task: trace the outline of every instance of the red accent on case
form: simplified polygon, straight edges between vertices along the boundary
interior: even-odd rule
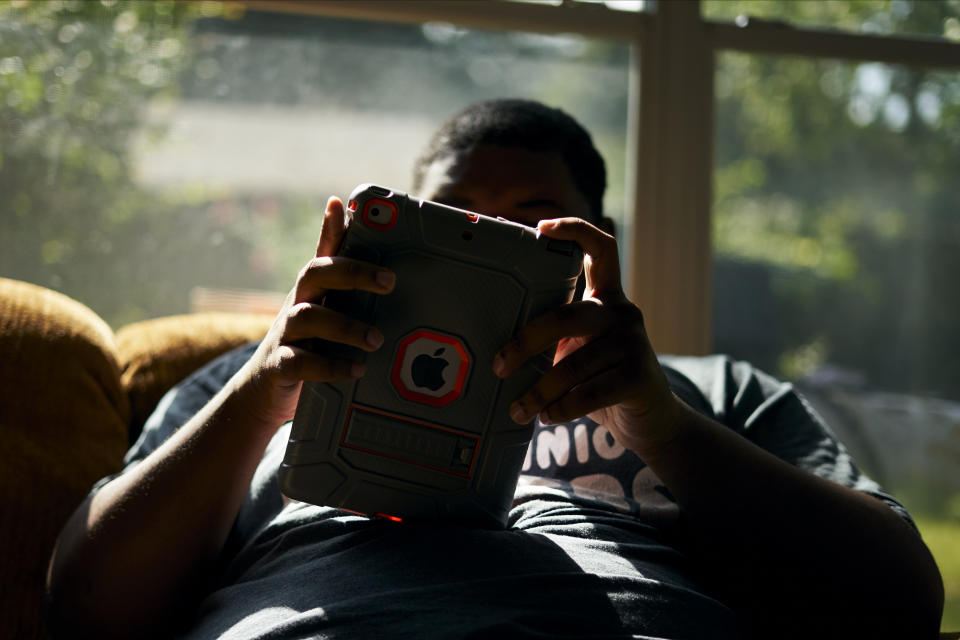
[[[386,519],[395,522],[402,522],[402,518],[395,516],[378,512],[374,514],[377,517]]]
[[[438,471],[461,477],[468,478],[473,474],[480,449],[481,438],[476,435],[436,425],[423,421],[400,415],[355,404],[351,404],[344,422],[339,441],[340,447],[364,452]],[[472,455],[466,472],[457,471],[418,461],[347,443],[346,439],[351,417],[354,411],[362,411],[375,414],[453,434],[463,438],[471,439],[475,442]],[[361,512],[350,511],[359,515],[370,515]],[[350,510],[337,507],[343,510]]]

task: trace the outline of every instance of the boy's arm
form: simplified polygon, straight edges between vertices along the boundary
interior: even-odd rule
[[[383,340],[377,329],[322,308],[318,302],[329,289],[358,289],[383,294],[393,290],[394,274],[373,265],[333,256],[344,232],[344,211],[339,199],[329,200],[315,258],[305,266],[270,331],[251,358],[201,411],[143,460],[90,495],[68,521],[55,548],[48,572],[48,607],[53,627],[71,636],[124,637],[163,635],[185,608],[191,606],[205,587],[267,444],[279,426],[293,417],[302,380],[327,381],[355,378],[363,373],[362,365],[309,352],[298,346],[300,340],[317,337],[374,351]]]
[[[149,456],[90,495],[67,522],[54,551],[48,575],[49,611],[55,629],[67,635],[98,637],[135,637],[145,633],[163,635],[185,607],[191,605],[206,586],[206,578],[216,561],[274,426],[251,418],[243,403],[243,377],[239,373],[196,415]]]
[[[505,377],[529,357],[560,341],[554,367],[511,408],[516,421],[525,422],[537,415],[545,423],[569,421],[585,414],[607,427],[620,443],[640,455],[680,503],[686,548],[728,596],[778,637],[840,636],[881,638],[937,637],[944,590],[936,565],[917,532],[881,500],[823,479],[780,460],[723,425],[696,412],[672,394],[644,330],[641,312],[622,295],[615,239],[581,220],[564,219],[540,222],[540,231],[552,237],[578,241],[587,255],[587,285],[583,299],[533,321],[502,349],[494,363],[494,372]]]

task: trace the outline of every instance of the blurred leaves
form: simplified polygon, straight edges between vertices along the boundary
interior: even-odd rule
[[[875,387],[959,398],[960,364],[944,355],[960,351],[959,304],[951,294],[960,269],[960,186],[960,73],[909,69],[893,65],[727,53],[717,55],[714,244],[720,261],[738,260],[766,273],[767,293],[754,291],[754,304],[769,307],[758,314],[780,325],[778,341],[756,354],[748,336],[729,328],[758,309],[724,307],[723,299],[735,282],[717,281],[717,348],[750,358],[782,375],[797,379],[826,363],[864,373]],[[706,3],[713,15],[758,14],[802,23],[819,22],[864,31],[882,23],[886,32],[939,33],[960,11],[960,5],[928,2],[736,2]]]
[[[131,177],[131,138],[142,129],[144,109],[153,101],[177,96],[180,76],[192,61],[187,33],[195,17],[220,14],[219,3],[66,0],[62,1],[0,2],[0,194],[0,233],[4,248],[0,255],[0,274],[61,290],[94,308],[114,325],[183,308],[193,269],[203,265],[223,283],[230,284],[245,268],[249,248],[243,239],[228,233],[215,250],[211,250],[211,224],[200,203],[187,208],[141,189]]]

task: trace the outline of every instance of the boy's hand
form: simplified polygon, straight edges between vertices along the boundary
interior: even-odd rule
[[[382,294],[390,293],[395,285],[395,274],[391,271],[369,263],[335,256],[345,231],[345,215],[342,201],[332,196],[328,201],[315,255],[303,268],[271,328],[255,353],[239,373],[239,381],[251,405],[251,411],[274,428],[293,417],[298,399],[302,381],[331,381],[358,378],[364,374],[363,365],[348,360],[310,351],[298,345],[301,341],[312,337],[354,346],[369,352],[380,348],[384,336],[374,327],[325,308],[321,303],[327,291],[356,289]]]
[[[622,290],[616,241],[612,236],[577,217],[541,221],[538,226],[540,232],[552,238],[575,241],[583,248],[586,283],[583,299],[557,308],[531,321],[499,352],[494,362],[494,372],[501,377],[507,377],[529,358],[558,343],[553,368],[511,406],[511,415],[518,423],[525,423],[537,416],[545,423],[565,422],[586,415],[607,427],[621,444],[637,453],[651,451],[674,436],[675,421],[671,418],[677,402],[670,389],[645,332],[641,311],[627,299]]]

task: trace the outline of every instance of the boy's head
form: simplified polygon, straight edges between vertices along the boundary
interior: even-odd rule
[[[606,185],[605,166],[587,131],[566,113],[534,101],[513,99],[501,99],[474,104],[452,117],[438,129],[414,166],[413,191],[425,197],[490,215],[498,215],[529,224],[541,218],[576,215],[599,225],[602,219],[602,198]]]

